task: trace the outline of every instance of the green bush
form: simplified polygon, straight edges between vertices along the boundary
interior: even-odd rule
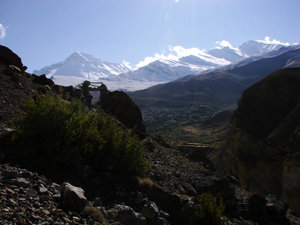
[[[214,225],[221,225],[222,223],[222,219],[221,221],[222,214],[225,208],[221,199],[217,205],[217,199],[210,194],[204,193],[200,195],[200,204],[195,213],[194,218],[197,222],[197,224]]]
[[[28,159],[33,167],[46,173],[51,171],[56,173],[64,169],[72,167],[82,163],[89,165],[97,171],[110,169],[118,172],[141,175],[144,174],[149,165],[143,157],[143,146],[139,139],[128,130],[122,129],[112,117],[106,114],[89,112],[83,104],[79,101],[67,102],[60,97],[48,94],[43,98],[37,95],[35,99],[29,99],[25,104],[23,108],[24,113],[21,118],[16,120],[13,124],[16,130],[13,136],[14,149],[19,149],[24,157],[24,160]]]

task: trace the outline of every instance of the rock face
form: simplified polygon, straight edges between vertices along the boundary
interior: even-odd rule
[[[19,68],[20,70],[25,71],[27,68],[24,66],[23,65],[20,57],[19,57],[12,51],[8,48],[4,46],[0,45],[0,64],[5,65],[13,65]]]
[[[138,107],[130,98],[126,93],[119,91],[115,91],[113,92],[109,92],[103,95],[101,95],[100,99],[100,103],[104,111],[114,116],[121,122],[129,128],[135,128],[140,131],[145,132],[145,127],[142,121],[142,115],[140,110]]]
[[[235,112],[231,122],[232,126],[226,148],[227,160],[227,167],[229,171],[240,179],[242,185],[251,191],[261,193],[272,193],[283,197],[289,204],[292,209],[299,214],[300,210],[300,136],[300,68],[291,68],[277,71],[271,74],[245,91],[238,103],[238,108]]]

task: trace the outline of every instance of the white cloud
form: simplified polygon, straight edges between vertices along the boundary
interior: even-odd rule
[[[238,54],[242,56],[242,53],[240,49],[238,48],[233,47],[231,43],[229,41],[223,40],[221,41],[216,41],[216,44],[220,46],[215,47],[215,49],[221,49],[227,47],[233,50]]]
[[[200,58],[209,62],[216,63],[221,65],[222,64],[227,65],[228,63],[229,62],[223,59],[216,58],[208,54],[207,54],[205,50],[201,50],[197,48],[185,48],[181,46],[177,45],[178,46],[169,46],[168,48],[168,52],[163,51],[162,53],[155,53],[154,56],[145,57],[144,60],[140,61],[135,67],[135,69],[145,66],[157,60],[173,60],[178,62],[180,58],[192,55],[196,56]]]
[[[187,49],[181,46],[177,45],[178,46],[169,46],[168,48],[168,52],[167,54],[164,50],[162,53],[155,53],[154,56],[150,56],[143,59],[145,60],[139,62],[136,66],[136,68],[139,68],[147,65],[157,60],[172,60],[177,61],[180,59],[179,58],[191,55],[200,56],[207,55],[204,51],[197,48],[189,48]]]
[[[200,55],[205,55],[206,53],[204,51],[197,48],[189,48],[187,49],[181,46],[169,46],[169,51],[176,53],[177,58],[179,58],[191,55],[199,56]]]
[[[178,59],[179,58],[172,54],[165,55],[164,53],[155,53],[155,55],[153,57],[149,56],[150,57],[145,57],[144,60],[139,62],[136,66],[136,68],[139,68],[147,65],[157,60],[173,60],[177,61]]]
[[[257,41],[267,44],[279,44],[287,46],[291,45],[287,42],[285,43],[275,39],[271,40],[269,36],[265,36],[265,39],[263,40],[257,40]]]
[[[215,43],[221,46],[219,47],[226,47],[233,48],[233,47],[229,41],[223,40],[222,41],[218,41]]]
[[[6,35],[6,29],[1,23],[0,25],[0,39],[3,39]]]

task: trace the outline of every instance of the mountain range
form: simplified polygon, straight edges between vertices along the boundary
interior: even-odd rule
[[[297,46],[293,46],[281,48],[272,52],[272,54],[268,53],[259,57],[251,57],[237,63],[217,69],[202,72],[184,77],[168,83],[155,86],[142,90],[131,93],[132,97],[143,105],[147,104],[146,98],[153,98],[170,101],[170,100],[179,101],[193,101],[196,99],[205,103],[232,104],[237,101],[242,91],[249,86],[265,77],[268,74],[276,70],[283,68],[300,66],[300,47],[298,44]]]
[[[201,51],[196,54],[191,54],[171,59],[159,59],[141,67],[133,69],[125,63],[120,64],[116,63],[105,62],[90,55],[80,52],[75,52],[63,61],[43,68],[39,70],[36,70],[32,73],[39,75],[44,74],[48,77],[52,78],[55,82],[66,85],[75,85],[87,79],[90,80],[104,81],[110,89],[125,89],[130,91],[142,89],[149,87],[156,84],[169,82],[188,75],[197,73],[204,71],[222,67],[241,60],[247,57],[265,53],[279,49],[286,45],[281,43],[272,43],[261,41],[255,41],[251,40],[242,44],[239,48],[234,48],[230,45],[221,47],[217,47],[208,51]]]

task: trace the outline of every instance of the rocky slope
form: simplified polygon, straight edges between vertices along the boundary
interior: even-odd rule
[[[230,172],[239,178],[243,186],[251,191],[261,193],[273,193],[283,197],[289,204],[292,209],[299,214],[300,192],[299,188],[300,182],[299,172],[300,138],[300,68],[281,69],[271,74],[245,91],[238,103],[238,108],[235,112],[231,122],[231,129],[226,148],[227,150],[228,161],[227,166]]]

